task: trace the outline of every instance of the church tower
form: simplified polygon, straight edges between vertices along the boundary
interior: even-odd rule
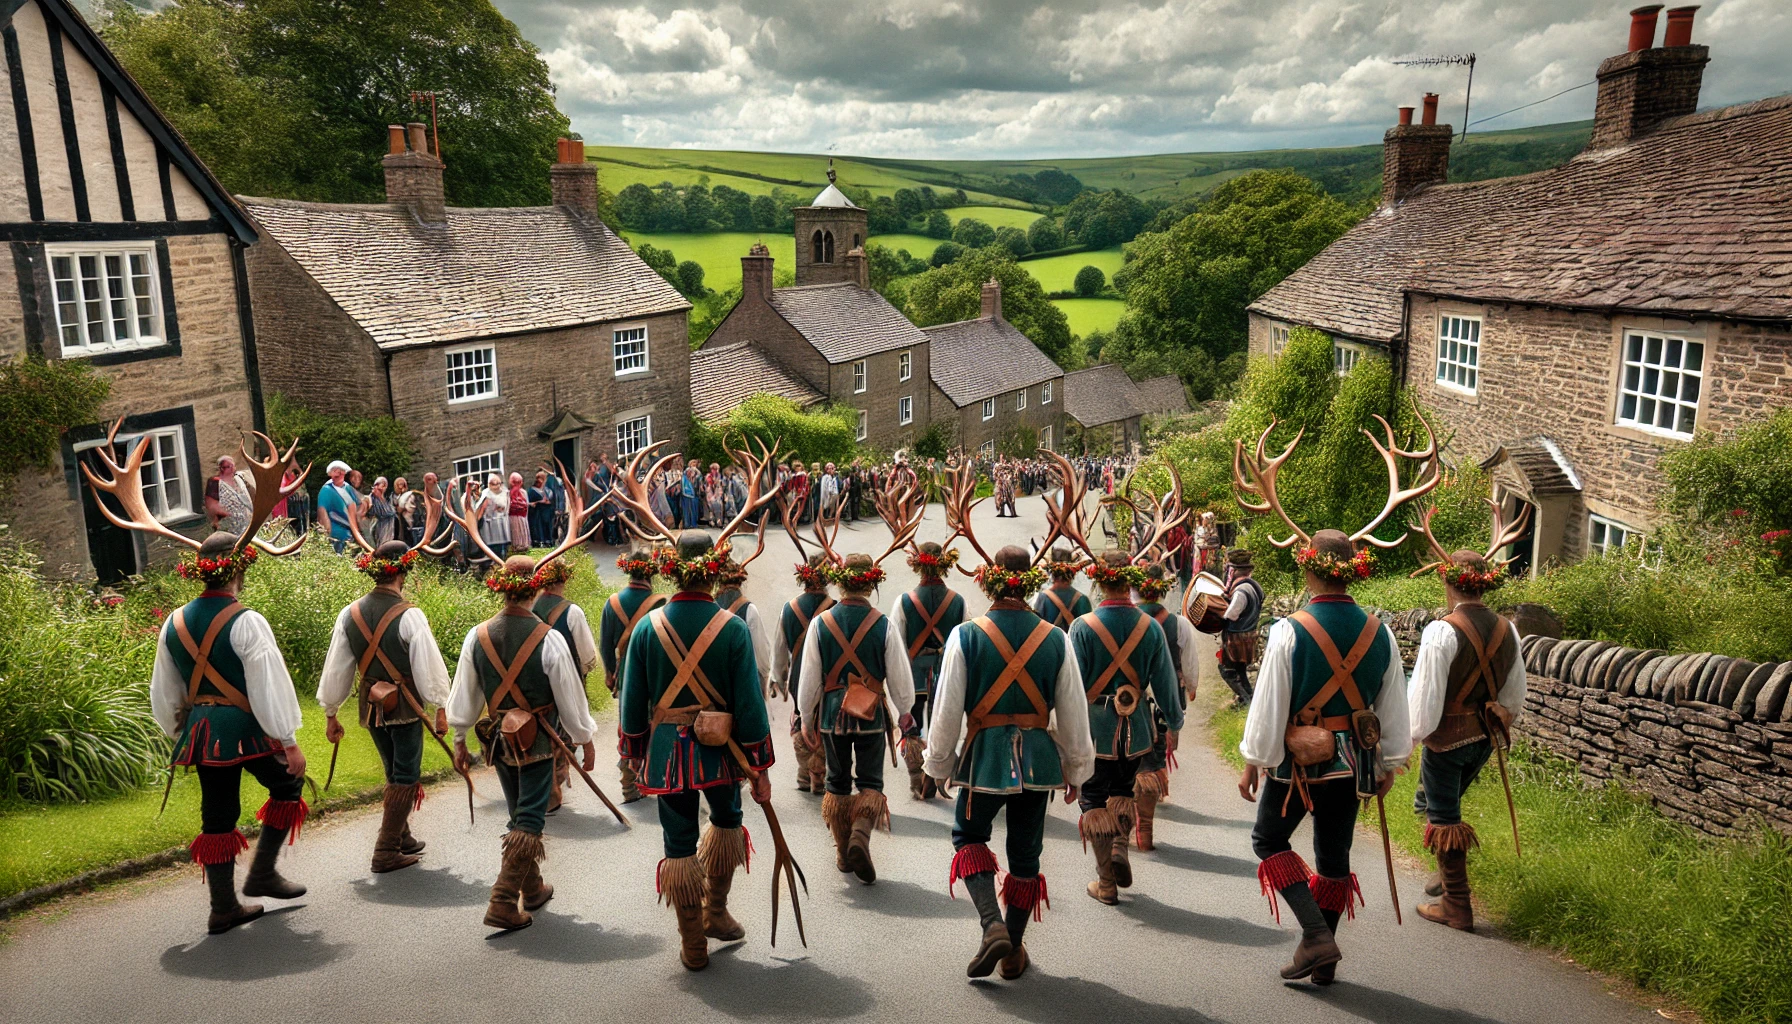
[[[851,202],[836,186],[836,174],[830,157],[827,173],[829,184],[809,206],[795,208],[795,282],[797,286],[857,281],[857,268],[846,258],[851,251],[863,247],[868,239],[868,213]]]

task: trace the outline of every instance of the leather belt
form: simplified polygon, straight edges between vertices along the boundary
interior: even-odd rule
[[[663,724],[669,724],[688,727],[694,724],[698,714],[703,709],[696,705],[665,709],[655,707],[650,715],[650,725],[656,727]]]
[[[232,701],[225,697],[213,695],[201,695],[193,699],[192,703],[196,705],[217,706],[236,706]]]

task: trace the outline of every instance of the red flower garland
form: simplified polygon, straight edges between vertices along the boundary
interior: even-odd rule
[[[537,574],[533,573],[527,576],[511,572],[500,567],[489,574],[484,581],[487,588],[496,593],[511,597],[528,597],[541,590]]]
[[[973,576],[985,594],[993,600],[1004,598],[1024,599],[1044,586],[1046,579],[1045,571],[1033,566],[1021,571],[1004,568],[993,564],[987,564],[978,568]]]
[[[942,576],[958,562],[960,555],[956,549],[948,549],[937,555],[921,552],[911,554],[908,558],[908,566],[918,574],[926,576]]]
[[[259,556],[258,549],[251,545],[244,548],[240,551],[220,556],[183,556],[177,565],[177,574],[186,579],[199,581],[209,587],[221,585],[245,573],[255,562]]]
[[[865,591],[872,589],[887,576],[880,566],[874,565],[866,569],[853,569],[843,566],[834,568],[830,574],[832,581],[844,590]]]
[[[418,552],[414,549],[407,552],[398,559],[380,558],[369,552],[362,555],[356,560],[355,565],[358,570],[377,580],[383,580],[407,572],[416,560]]]
[[[1090,580],[1101,586],[1118,586],[1123,583],[1136,588],[1145,577],[1142,569],[1135,565],[1130,564],[1118,567],[1110,566],[1100,561],[1090,563],[1084,572]]]
[[[1332,582],[1348,582],[1367,579],[1372,575],[1377,560],[1372,549],[1366,547],[1356,552],[1348,561],[1308,546],[1295,554],[1296,563],[1303,569]]]
[[[1145,574],[1135,585],[1141,597],[1147,601],[1157,601],[1166,595],[1174,585],[1176,581],[1174,577],[1153,577]]]
[[[806,589],[818,586],[824,586],[832,581],[832,574],[830,568],[825,564],[817,566],[813,566],[805,562],[796,564],[794,568],[794,574],[796,578]]]
[[[1473,566],[1461,565],[1451,562],[1439,564],[1437,571],[1446,584],[1459,591],[1469,594],[1482,594],[1504,585],[1509,580],[1504,566],[1495,566],[1485,571],[1476,570]]]
[[[1073,560],[1068,562],[1050,561],[1045,562],[1043,567],[1053,579],[1062,582],[1069,582],[1080,572],[1085,568],[1086,563],[1080,560]]]
[[[639,579],[650,579],[658,572],[658,563],[650,558],[638,558],[631,554],[625,552],[616,559],[616,566],[632,578]]]

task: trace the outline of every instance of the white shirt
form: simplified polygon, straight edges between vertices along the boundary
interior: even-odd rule
[[[596,727],[590,713],[587,695],[573,662],[573,656],[564,639],[558,632],[550,630],[539,646],[542,667],[548,677],[559,715],[559,721],[575,746],[592,741]],[[478,627],[474,627],[467,635],[462,647],[452,690],[447,706],[449,724],[454,730],[457,741],[464,742],[467,731],[478,721],[485,709],[486,701],[473,653],[479,648]]]
[[[763,620],[755,604],[750,603],[744,608],[743,619],[749,631],[757,669],[762,680],[769,680],[773,678],[770,673],[774,659],[770,637],[764,626]]]
[[[1279,766],[1285,757],[1284,735],[1291,718],[1292,658],[1297,627],[1292,619],[1281,619],[1271,627],[1239,749],[1246,763],[1270,770]],[[1384,770],[1407,764],[1413,742],[1407,731],[1387,725],[1408,720],[1404,670],[1399,655],[1399,648],[1392,633],[1384,623],[1381,631],[1392,653],[1373,709],[1384,726],[1380,751]]]
[[[262,732],[289,747],[296,745],[296,734],[303,720],[296,693],[269,623],[259,612],[247,610],[238,615],[220,635],[220,641],[227,640],[244,668],[244,692]],[[177,738],[189,707],[187,696],[189,680],[176,669],[169,644],[179,642],[174,633],[172,614],[161,630],[150,686],[152,715],[167,736]]]
[[[885,661],[885,692],[897,718],[908,713],[914,704],[913,680],[905,646],[886,616]],[[806,723],[817,721],[813,716],[821,702],[824,681],[819,642],[820,633],[825,628],[821,622],[822,615],[818,614],[810,623],[805,636],[799,688],[797,695],[797,710]]]
[[[766,642],[772,647],[771,656],[771,675],[766,678],[787,684],[789,671],[791,667],[791,652],[782,641],[782,619],[783,607],[780,607],[780,643],[770,644],[769,634]]]
[[[395,626],[410,655],[409,676],[421,701],[440,707],[446,705],[450,691],[450,681],[447,669],[424,612],[414,605],[402,614]],[[358,665],[349,642],[349,629],[353,628],[350,605],[340,612],[333,631],[318,686],[318,701],[332,717],[353,691],[358,680]]]
[[[1094,772],[1095,752],[1088,720],[1088,705],[1077,660],[1066,631],[1055,630],[1045,642],[1063,644],[1060,672],[1057,676],[1048,732],[1057,747],[1064,781],[1069,786],[1080,786]],[[968,621],[956,627],[948,637],[934,691],[934,703],[924,763],[925,774],[934,779],[951,779],[956,771],[961,752],[957,749],[966,714],[967,671],[960,632],[980,628]]]
[[[573,638],[573,653],[576,654],[579,674],[587,677],[597,664],[599,657],[597,642],[583,608],[578,603],[568,600],[562,620]]]
[[[1422,635],[1409,688],[1411,741],[1417,743],[1439,728],[1448,695],[1449,669],[1458,652],[1459,636],[1454,627],[1441,619],[1428,624]],[[1498,690],[1498,702],[1514,715],[1514,721],[1523,712],[1528,684],[1523,657],[1517,656]],[[1517,655],[1520,641],[1516,626],[1508,624],[1510,631],[1505,642]]]
[[[1180,663],[1176,667],[1180,679],[1184,688],[1192,698],[1195,694],[1200,672],[1200,663],[1196,648],[1197,640],[1197,633],[1189,619],[1185,616],[1172,614],[1168,621],[1174,623],[1178,633],[1177,643]]]

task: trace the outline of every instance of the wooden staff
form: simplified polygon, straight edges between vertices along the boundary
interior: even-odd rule
[[[799,901],[795,891],[799,883],[807,895],[806,876],[791,854],[774,808],[768,798],[761,806],[772,834],[775,854],[772,887],[773,906],[771,932],[771,943],[775,948],[780,901],[779,897],[781,884],[788,879],[793,910],[801,943],[806,949],[806,939]],[[756,782],[762,773],[752,768],[744,751],[731,736],[727,746],[743,772],[747,774],[750,781]]]
[[[1383,796],[1378,792],[1375,798],[1380,821],[1381,833],[1388,878],[1397,924],[1403,925],[1403,919],[1392,860],[1390,839]]]
[[[584,768],[564,739],[560,737],[558,729],[551,727],[545,722],[538,722],[539,727],[545,731],[560,751],[566,754],[573,769],[577,771],[591,789],[625,828],[632,828],[632,823],[607,796]]]
[[[462,769],[456,762],[452,751],[441,734],[435,731],[420,701],[403,685],[398,685],[398,691],[402,693],[417,715],[425,731],[436,740],[448,757],[451,765],[465,780],[467,787],[470,823],[476,824],[474,805],[474,785],[469,772]]]
[[[324,789],[327,792],[333,782],[333,778],[339,752],[339,746],[340,742],[339,740],[332,743],[333,749]]]

